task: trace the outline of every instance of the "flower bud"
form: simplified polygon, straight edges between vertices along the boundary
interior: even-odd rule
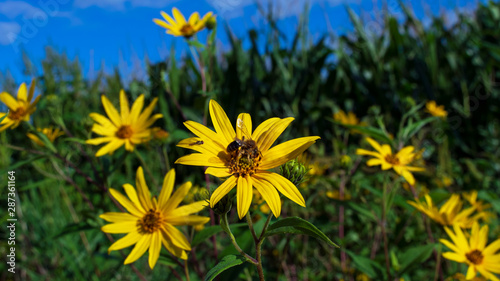
[[[209,17],[205,23],[206,28],[209,30],[211,30],[216,27],[217,22],[216,20],[216,16],[212,15],[210,18]]]
[[[299,162],[296,160],[291,160],[284,164],[285,165],[280,166],[280,174],[284,177],[291,181],[296,186],[305,181],[305,177],[307,174],[309,170],[304,164]]]

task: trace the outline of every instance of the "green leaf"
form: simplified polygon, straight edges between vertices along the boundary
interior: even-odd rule
[[[83,222],[73,224],[69,224],[64,227],[59,233],[54,236],[54,238],[58,238],[66,235],[69,234],[82,231],[93,229],[95,229],[95,227],[90,225],[90,224],[85,221],[81,221]]]
[[[210,226],[206,227],[200,231],[195,234],[193,239],[190,246],[194,247],[196,246],[210,237],[222,231],[222,229],[220,225],[213,225],[215,226]],[[242,227],[240,226],[245,226],[248,224],[244,223],[238,223],[240,224],[235,224],[231,225],[231,228]]]
[[[349,202],[347,205],[359,213],[371,219],[376,222],[377,220],[377,219],[374,213],[368,210],[353,202]]]
[[[337,123],[350,129],[359,131],[360,132],[364,135],[371,137],[379,141],[382,141],[388,144],[392,144],[392,140],[390,138],[383,130],[371,127],[360,126],[354,125],[349,125],[336,122]]]
[[[264,237],[281,234],[291,233],[292,234],[302,234],[311,236],[323,241],[332,246],[340,247],[334,243],[322,232],[311,223],[303,219],[296,217],[290,217],[278,221],[270,225],[265,233]]]
[[[0,170],[2,173],[8,171],[14,170],[24,165],[29,164],[41,158],[45,157],[45,155],[39,155],[25,160],[23,161],[19,161],[14,164],[15,165],[10,166],[6,169],[4,169]]]
[[[0,123],[9,115],[7,114],[3,115],[5,116],[0,117]]]
[[[366,274],[371,278],[375,278],[377,275],[375,268],[378,267],[378,264],[369,258],[357,255],[350,251],[346,250],[345,251],[352,259],[356,267],[357,268],[361,271]]]
[[[86,144],[86,140],[85,140],[78,138],[66,138],[62,141],[69,142],[76,142],[84,145]]]
[[[192,40],[188,40],[187,42],[189,46],[192,46],[197,48],[204,49],[205,47],[206,46],[201,43],[197,41]]]
[[[159,259],[158,258],[158,263],[168,266],[178,266],[178,263],[172,256],[161,253]]]
[[[423,246],[417,246],[409,249],[402,254],[400,259],[401,267],[399,273],[401,274],[410,269],[414,266],[417,266],[429,258],[433,251],[436,244],[431,244]]]
[[[222,272],[230,268],[244,263],[246,260],[243,256],[237,255],[228,255],[223,258],[219,263],[208,272],[205,278],[205,281],[210,281],[212,280],[216,277]]]
[[[404,128],[402,136],[403,136],[404,140],[410,139],[413,135],[414,135],[423,127],[427,124],[438,119],[438,117],[428,117],[428,118],[421,120],[415,123],[413,123],[408,126]]]

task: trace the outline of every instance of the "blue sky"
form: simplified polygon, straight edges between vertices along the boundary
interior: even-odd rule
[[[25,50],[40,72],[40,62],[45,56],[45,46],[51,46],[67,54],[70,59],[79,58],[86,77],[92,77],[102,67],[110,73],[117,66],[124,76],[139,75],[140,69],[144,69],[144,60],[146,56],[154,62],[166,59],[173,45],[175,49],[177,58],[187,54],[188,48],[183,39],[167,35],[164,30],[152,22],[152,18],[160,18],[161,9],[170,14],[172,7],[177,7],[187,16],[197,10],[203,15],[211,10],[215,13],[219,22],[226,21],[237,37],[244,38],[249,28],[265,28],[266,21],[256,7],[255,0],[84,0],[36,0],[30,1],[8,0],[0,0],[0,73],[9,70],[18,83],[31,79],[22,74],[22,50]],[[376,31],[379,27],[375,20],[380,14],[381,1],[373,0],[273,0],[274,8],[280,20],[279,24],[286,33],[292,35],[297,26],[299,17],[304,10],[305,3],[309,2],[310,32],[314,39],[328,31],[340,34],[353,30],[343,4],[347,4],[366,20],[366,28]],[[415,0],[406,0],[417,16],[427,22],[431,15],[445,14],[452,23],[455,19],[455,10],[468,11],[477,6],[478,0],[435,0],[431,1]],[[396,0],[386,0],[391,14],[402,15]],[[219,45],[223,48],[228,46],[228,41],[224,31],[221,27],[217,36]],[[270,0],[258,0],[267,9]]]

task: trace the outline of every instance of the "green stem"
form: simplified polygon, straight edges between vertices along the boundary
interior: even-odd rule
[[[250,214],[250,211],[248,211],[246,215],[246,218],[249,228],[254,239],[254,242],[257,243],[258,243],[258,239],[255,232],[252,221]]]
[[[386,176],[384,180],[383,191],[383,199],[382,210],[381,229],[384,241],[384,251],[386,267],[387,274],[388,278],[387,280],[392,280],[391,274],[390,271],[390,264],[388,248],[388,242],[386,230],[386,215],[387,209],[386,211],[387,203],[387,181],[388,177]]]
[[[273,215],[274,214],[270,213],[266,221],[260,236],[256,245],[256,256],[258,264],[257,265],[258,272],[260,281],[264,281],[264,275],[262,263],[261,252],[261,246],[265,238],[264,236]]]
[[[189,272],[187,261],[186,259],[184,262],[184,268],[186,279],[186,281],[190,281]]]
[[[231,231],[228,223],[227,214],[223,214],[222,216],[221,214],[221,226],[223,230],[227,233],[233,245],[240,254],[249,262],[255,265],[259,265],[258,264],[257,260],[245,253],[239,246],[234,236]]]
[[[144,159],[137,150],[134,150],[134,152],[137,157],[141,163],[142,166],[148,175],[151,179],[156,189],[158,186],[158,184],[149,167]]]

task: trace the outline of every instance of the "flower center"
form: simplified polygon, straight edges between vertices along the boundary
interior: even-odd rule
[[[123,139],[127,139],[131,137],[133,134],[133,132],[130,126],[126,125],[122,125],[116,133],[115,135],[119,138]]]
[[[14,110],[10,110],[9,113],[8,117],[12,120],[20,120],[24,117],[26,112],[24,108],[25,107],[19,107],[18,109]]]
[[[393,165],[399,165],[400,163],[400,162],[397,156],[390,154],[386,156],[385,157],[385,161]]]
[[[227,150],[229,154],[229,159],[227,163],[230,169],[230,173],[231,173],[237,176],[242,176],[251,175],[255,173],[262,159],[262,155],[254,141],[250,139],[246,140],[245,139],[241,140],[237,139],[233,143],[229,144]]]
[[[483,260],[484,256],[483,256],[482,252],[476,249],[466,254],[466,258],[472,263],[476,265],[481,264]]]
[[[194,28],[188,23],[184,25],[180,30],[183,35],[187,37],[191,37],[194,33]]]
[[[144,216],[144,217],[139,220],[138,223],[141,232],[146,233],[151,233],[155,232],[159,229],[162,224],[163,220],[161,213],[156,211],[152,209],[150,209]]]

